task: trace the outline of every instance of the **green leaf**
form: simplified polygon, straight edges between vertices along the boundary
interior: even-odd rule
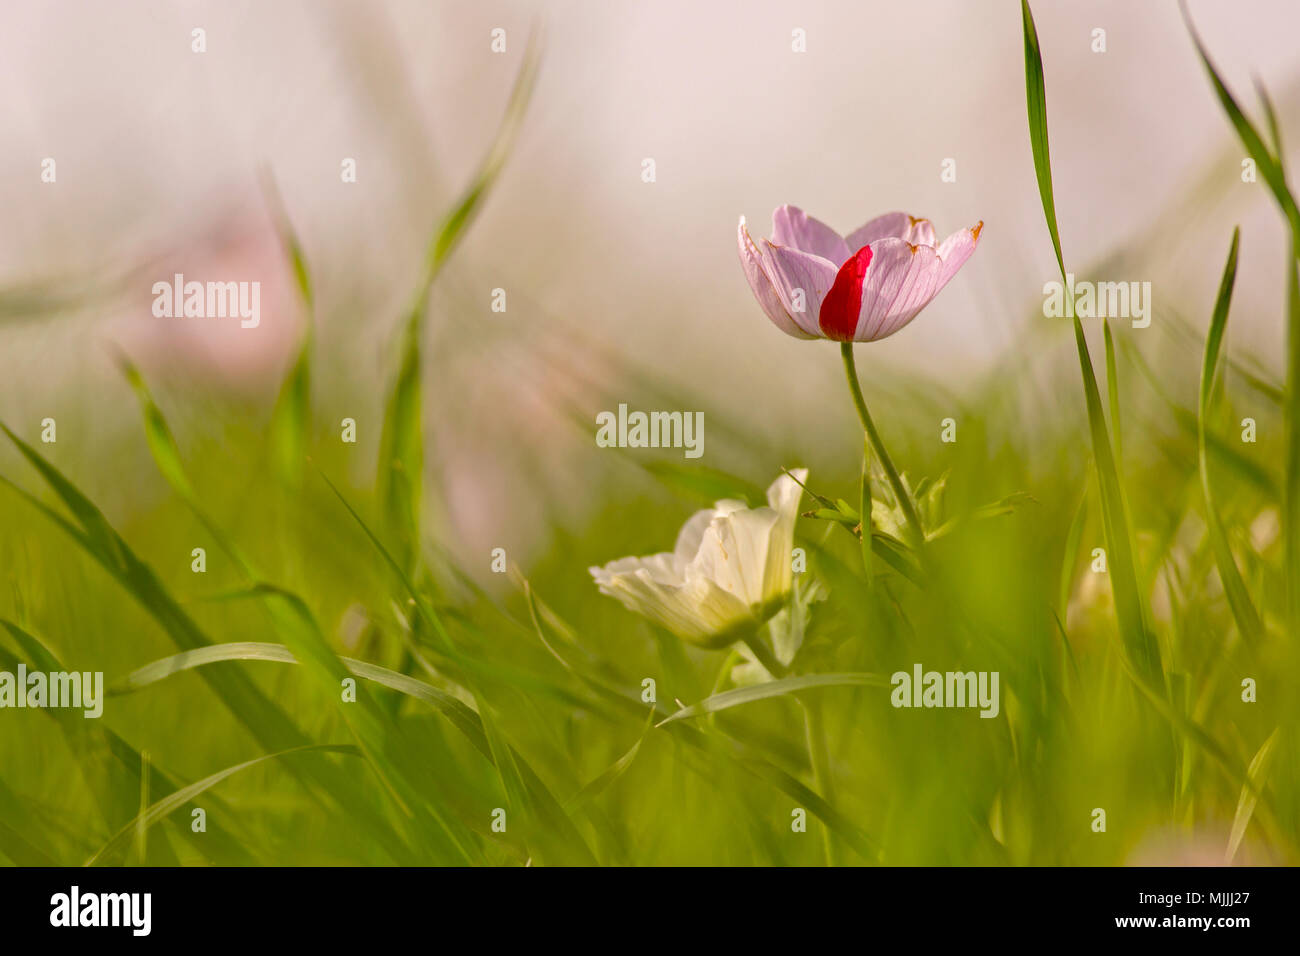
[[[834,673],[795,676],[721,692],[677,711],[657,725],[661,727],[669,723],[720,711],[758,701],[784,696],[812,688],[832,686],[862,686],[889,687],[891,682],[881,676],[868,673]]]
[[[1236,274],[1240,234],[1239,229],[1235,229],[1216,300],[1207,337],[1199,391],[1198,418],[1198,459],[1201,484],[1205,500],[1207,529],[1216,564],[1231,611],[1244,640],[1256,645],[1264,636],[1263,628],[1258,614],[1236,565],[1211,487],[1206,436],[1219,355],[1225,331]]]

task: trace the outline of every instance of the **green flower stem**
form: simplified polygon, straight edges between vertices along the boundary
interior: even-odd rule
[[[913,500],[885,448],[869,412],[861,391],[856,371],[851,342],[842,342],[841,350],[847,379],[858,415],[872,447],[884,470],[918,547],[925,542],[925,533]],[[869,534],[870,515],[863,517],[865,534]]]
[[[788,669],[777,660],[772,652],[758,635],[757,628],[748,632],[743,638],[744,642],[749,648],[759,662],[769,673],[775,679],[780,679],[788,675]]]
[[[799,699],[804,709],[807,744],[813,775],[815,789],[827,803],[833,804],[835,799],[823,713],[821,701],[814,697],[810,699]],[[830,828],[822,824],[822,831],[827,866],[840,866],[839,852]]]

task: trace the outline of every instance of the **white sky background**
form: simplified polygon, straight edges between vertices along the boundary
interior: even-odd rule
[[[7,127],[0,159],[0,283],[96,272],[190,240],[241,199],[256,201],[258,163],[271,165],[315,266],[329,339],[367,342],[357,380],[380,387],[388,382],[388,336],[408,295],[430,226],[467,180],[501,114],[529,27],[540,11],[547,26],[546,58],[531,112],[503,177],[447,273],[446,290],[473,324],[544,323],[533,302],[617,345],[649,369],[746,401],[778,377],[814,397],[838,366],[827,345],[790,340],[770,325],[750,296],[734,251],[737,216],[765,235],[773,206],[791,201],[844,231],[893,208],[932,218],[940,235],[985,220],[979,251],[922,317],[859,361],[918,368],[946,382],[1010,348],[1056,269],[1038,200],[1026,127],[1019,4],[1012,0],[812,3],[576,0],[539,4],[495,2],[65,2],[7,3],[0,14],[0,102]],[[1034,6],[1045,59],[1058,213],[1067,263],[1078,269],[1149,225],[1218,157],[1241,157],[1171,0],[1039,0]],[[1233,347],[1251,346],[1275,363],[1280,353],[1283,231],[1265,187],[1240,185],[1236,165],[1226,167],[1225,202],[1188,233],[1157,237],[1149,272],[1100,277],[1155,281],[1156,294],[1204,325],[1233,224],[1243,223],[1242,266],[1230,332]],[[1274,90],[1295,170],[1300,121],[1291,88],[1300,78],[1300,5],[1291,0],[1192,0],[1191,11],[1226,78],[1255,116],[1252,73]],[[84,324],[0,330],[7,379],[27,393],[54,385],[57,359],[106,353]],[[502,285],[512,296],[507,316],[488,311],[490,290]],[[58,158],[58,186],[38,183],[41,157]],[[357,158],[360,183],[339,182],[340,158]],[[489,52],[490,28],[508,29],[508,54]],[[207,29],[208,53],[190,52],[191,27]],[[1091,52],[1091,29],[1106,28],[1108,53]],[[658,183],[640,182],[642,158],[656,159]],[[940,182],[940,162],[957,159],[958,182]],[[807,30],[807,53],[791,52],[792,28]],[[129,305],[147,319],[147,293]]]

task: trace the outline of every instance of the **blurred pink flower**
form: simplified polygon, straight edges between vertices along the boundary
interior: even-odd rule
[[[201,215],[198,227],[175,234],[153,253],[134,281],[130,312],[109,336],[149,374],[169,373],[184,378],[212,381],[237,390],[261,391],[276,387],[302,336],[303,319],[289,263],[272,219],[256,195],[247,195],[209,217]],[[152,313],[154,282],[171,283],[178,272],[187,281],[246,282],[260,285],[260,320],[255,328],[242,327],[240,318],[158,318]]]
[[[763,239],[761,249],[749,235],[743,215],[740,219],[738,233],[740,258],[752,290],[769,318],[783,331],[798,338],[824,338],[840,341],[875,341],[900,330],[936,296],[973,253],[983,224],[960,230],[938,244],[930,221],[895,212],[879,216],[845,237],[794,206],[784,205],[774,211],[771,240]]]

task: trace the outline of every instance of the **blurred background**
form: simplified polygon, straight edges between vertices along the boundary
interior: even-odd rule
[[[979,250],[923,315],[894,337],[856,349],[863,389],[893,455],[913,479],[946,475],[952,515],[1024,492],[1033,503],[951,539],[944,560],[975,637],[957,647],[957,611],[896,581],[902,613],[883,624],[860,599],[856,545],[809,518],[799,526],[836,603],[822,618],[827,669],[889,671],[913,663],[1004,669],[1007,733],[942,712],[909,721],[860,691],[830,716],[848,811],[889,839],[889,862],[1196,862],[1220,858],[1242,783],[1170,733],[1124,682],[1106,579],[1086,570],[1102,533],[1071,325],[1042,316],[1043,284],[1056,276],[1027,134],[1019,3],[610,0],[579,2],[46,2],[0,9],[0,209],[0,419],[77,483],[216,640],[272,640],[264,622],[234,604],[201,600],[241,582],[224,560],[196,584],[189,549],[212,540],[159,474],[117,357],[136,363],[164,412],[204,508],[277,582],[302,594],[339,651],[411,670],[400,635],[411,626],[372,547],[310,469],[303,492],[279,490],[267,464],[266,424],[308,326],[265,188],[272,181],[304,250],[315,292],[309,454],[366,516],[373,516],[380,435],[401,352],[401,332],[431,236],[468,186],[495,137],[533,30],[542,36],[539,80],[500,177],[432,289],[423,350],[423,548],[473,652],[518,664],[546,686],[501,680],[503,726],[563,798],[626,753],[645,719],[606,726],[535,642],[518,572],[581,634],[581,645],[631,684],[652,673],[689,701],[726,682],[719,656],[682,650],[594,590],[587,565],[670,548],[682,520],[712,498],[714,469],[763,489],[782,467],[810,466],[812,489],[856,502],[861,447],[836,348],[783,336],[760,312],[736,258],[737,217],[766,236],[773,207],[791,202],[845,233],[889,210],[931,218],[940,237],[983,220]],[[1214,422],[1219,498],[1251,589],[1274,628],[1282,605],[1277,536],[1286,233],[1265,185],[1241,181],[1243,153],[1214,96],[1174,2],[1035,2],[1045,68],[1057,210],[1066,265],[1081,278],[1153,283],[1152,327],[1115,322],[1126,477],[1145,595],[1183,701],[1244,768],[1279,723],[1278,696],[1256,710],[1236,705],[1239,673],[1284,674],[1294,651],[1243,660],[1207,549],[1196,465],[1196,389],[1205,329],[1234,224],[1242,226],[1241,261],[1229,328],[1228,388]],[[78,663],[116,678],[177,648],[101,570],[15,493],[0,488],[0,566],[11,573],[0,607]],[[789,806],[735,771],[705,787],[664,733],[608,809],[626,846],[601,862],[816,862],[819,853],[756,834]],[[1262,116],[1253,83],[1269,88],[1293,171],[1300,137],[1300,7],[1291,0],[1191,0],[1190,13],[1217,66],[1249,114]],[[113,705],[115,728],[187,781],[261,752],[191,674]],[[26,713],[0,750],[0,782],[17,786],[64,847],[60,862],[82,861],[128,817],[81,825],[89,803],[44,743],[42,715]],[[387,861],[360,836],[329,831],[282,776],[258,769],[230,790],[233,803],[258,818],[261,861]],[[704,459],[597,448],[594,416],[617,407],[705,412]],[[154,318],[151,286],[180,272],[188,279],[261,282],[261,323]],[[1300,821],[1294,758],[1275,804],[1262,804],[1238,860],[1295,860]],[[293,675],[255,664],[256,678],[321,740],[341,727]],[[499,799],[489,764],[442,742],[407,712],[438,760],[463,761],[473,809]],[[803,728],[773,708],[746,729],[800,774]],[[2,443],[0,475],[52,501],[11,445]],[[1110,843],[1073,828],[1097,803],[1117,809]],[[1044,605],[1057,609],[1079,661],[1072,678]],[[1072,712],[1037,700],[1058,679],[1077,691]],[[1258,418],[1259,444],[1238,444],[1237,421]],[[490,549],[505,548],[514,576],[490,572]],[[956,445],[938,440],[945,417],[958,420]],[[57,420],[57,443],[38,443],[44,418]],[[1085,323],[1102,376],[1099,322]],[[356,420],[356,445],[339,442],[342,419]]]
[[[571,385],[535,344],[581,338],[570,354],[599,382],[616,375],[590,352],[604,347],[717,406],[756,417],[771,435],[807,434],[811,423],[848,418],[834,349],[785,339],[756,309],[735,258],[734,225],[742,213],[764,235],[774,206],[793,202],[844,232],[893,208],[932,218],[941,236],[983,219],[980,252],[921,319],[860,358],[867,380],[906,370],[953,389],[1025,350],[1042,326],[1041,287],[1054,273],[1025,134],[1019,11],[1015,3],[503,2],[125,2],[10,3],[0,33],[0,98],[7,121],[0,189],[7,227],[0,239],[4,420],[29,425],[50,414],[81,447],[107,441],[136,415],[129,401],[103,401],[114,348],[124,349],[160,387],[269,405],[293,352],[303,322],[261,192],[259,170],[271,171],[314,271],[319,305],[318,399],[332,421],[349,414],[359,421],[359,459],[373,453],[401,308],[410,298],[429,231],[466,184],[495,131],[531,29],[544,25],[544,61],[534,101],[500,182],[437,287],[430,319],[438,410],[427,426],[462,507],[458,531],[480,545],[505,529],[471,503],[509,491],[521,445],[590,442],[550,421],[553,392]],[[1215,101],[1173,3],[1041,2],[1037,11],[1047,73],[1058,211],[1067,261],[1080,276],[1105,261],[1105,279],[1152,281],[1156,305],[1203,326],[1232,224],[1245,229],[1231,341],[1276,367],[1281,353],[1282,227],[1263,186],[1240,182],[1241,151]],[[1254,77],[1272,90],[1285,129],[1300,103],[1300,56],[1292,40],[1300,13],[1290,0],[1191,3],[1191,11],[1224,76],[1250,107]],[[177,272],[263,281],[262,327],[154,320],[150,285]],[[1154,342],[1161,331],[1121,327],[1121,336]],[[43,158],[57,160],[57,184],[40,181]],[[492,289],[507,290],[507,313],[491,312]],[[206,30],[206,53],[192,53],[192,29]],[[506,52],[491,52],[491,30],[505,29]],[[642,159],[655,159],[657,182],[641,181]],[[356,183],[341,182],[343,159],[356,160]],[[941,163],[956,160],[956,182],[941,182]],[[805,31],[806,53],[792,52],[793,30]],[[1093,52],[1095,27],[1105,29],[1106,53]]]

